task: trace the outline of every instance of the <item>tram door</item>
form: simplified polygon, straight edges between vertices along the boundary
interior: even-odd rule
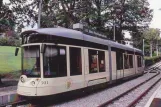
[[[116,65],[117,69],[117,72],[116,70],[117,74],[117,79],[123,78],[124,76],[124,71],[123,67],[124,69],[123,65],[124,67],[124,62],[123,57],[124,59],[123,54],[123,53],[119,51],[116,52],[116,56],[117,62],[116,60],[117,67]]]
[[[126,78],[126,70],[125,72],[127,65],[127,54],[125,53],[123,53],[123,78],[125,76]]]
[[[84,63],[83,54],[83,48],[79,47],[77,47],[69,46],[68,50],[69,66],[68,64],[69,68],[68,76],[69,74],[68,78],[69,77],[67,81],[67,87],[71,89],[69,90],[79,89],[84,87],[84,72],[83,65],[84,67],[83,63],[84,65],[83,61]]]
[[[124,76],[124,69],[123,64],[124,66],[124,59],[123,61],[124,57],[124,54],[121,54],[122,58],[121,56],[119,63],[120,63],[120,78],[123,78]]]

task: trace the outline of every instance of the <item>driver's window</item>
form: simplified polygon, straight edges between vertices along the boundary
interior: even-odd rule
[[[44,77],[48,78],[55,77],[62,77],[67,76],[67,70],[66,55],[66,47],[64,46],[53,46],[51,45],[49,46],[50,45],[46,46],[45,52],[44,55]]]

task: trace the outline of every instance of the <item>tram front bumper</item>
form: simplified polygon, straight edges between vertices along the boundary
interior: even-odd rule
[[[36,87],[28,87],[22,86],[18,86],[17,91],[18,96],[19,95],[26,96],[37,96]]]

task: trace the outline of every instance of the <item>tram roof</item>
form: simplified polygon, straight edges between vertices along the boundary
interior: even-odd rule
[[[71,29],[63,28],[40,28],[42,29],[37,29],[24,31],[21,35],[35,33],[47,35],[52,35],[61,37],[70,38],[74,39],[87,41],[100,44],[105,45],[109,45],[109,46],[118,48],[126,50],[133,51],[137,52],[142,53],[142,51],[136,48],[129,47],[119,43],[109,40],[103,39],[96,37],[85,34],[83,32]]]

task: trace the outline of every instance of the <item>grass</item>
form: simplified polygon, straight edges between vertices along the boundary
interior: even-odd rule
[[[12,73],[16,74],[16,70],[17,72],[21,70],[21,58],[20,54],[21,56],[21,51],[19,50],[18,56],[15,56],[15,48],[17,47],[5,46],[0,46],[0,74],[5,74]]]

